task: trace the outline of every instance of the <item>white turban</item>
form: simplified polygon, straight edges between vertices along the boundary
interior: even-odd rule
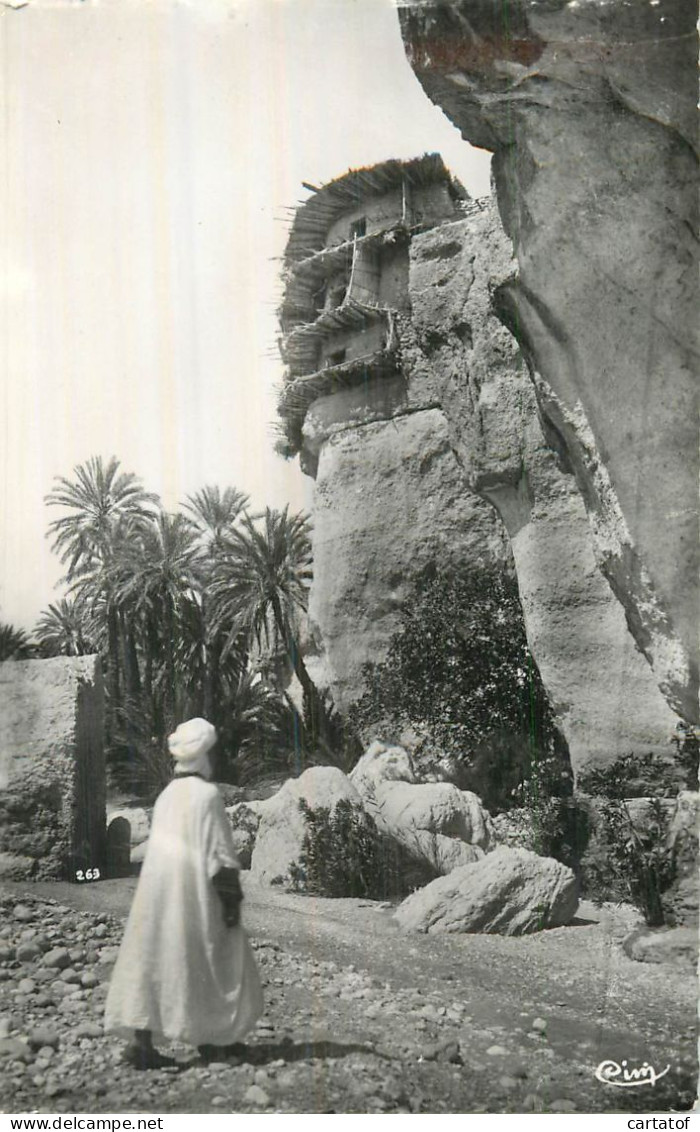
[[[196,762],[214,746],[217,740],[216,728],[203,718],[194,718],[180,724],[177,728],[168,738],[169,749],[174,759],[185,768]]]

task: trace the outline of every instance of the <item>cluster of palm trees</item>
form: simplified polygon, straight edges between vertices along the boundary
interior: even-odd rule
[[[181,511],[169,514],[134,474],[122,470],[118,460],[95,457],[76,467],[71,478],[57,477],[45,502],[62,513],[49,524],[48,535],[66,570],[67,594],[41,614],[31,639],[9,626],[0,627],[9,633],[5,655],[83,655],[99,652],[104,659],[106,700],[106,741],[113,765],[135,778],[144,767],[146,777],[167,776],[164,738],[180,719],[197,714],[210,719],[220,730],[222,751],[229,762],[254,741],[259,753],[271,744],[278,750],[305,744],[309,749],[325,741],[330,710],[310,679],[299,645],[299,622],[305,608],[311,573],[310,523],[306,515],[268,509],[252,516],[246,496],[233,488],[206,487],[186,500]],[[285,689],[293,671],[302,687],[304,710],[297,713]]]

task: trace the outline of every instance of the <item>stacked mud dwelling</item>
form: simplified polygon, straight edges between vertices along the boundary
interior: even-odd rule
[[[384,401],[396,398],[402,377],[399,350],[399,319],[409,315],[409,242],[416,233],[458,217],[468,198],[462,186],[451,176],[438,154],[431,154],[409,162],[391,161],[366,169],[352,171],[315,192],[296,214],[285,255],[286,285],[280,316],[287,376],[280,408],[290,451],[301,450],[304,469],[315,475],[318,451],[312,440],[304,444],[303,428],[308,408],[322,397],[371,385],[377,396]]]
[[[446,420],[426,386],[410,383],[404,355],[411,328],[410,264],[412,243],[422,234],[462,218],[474,204],[435,153],[410,161],[389,161],[370,168],[352,171],[318,190],[296,212],[285,255],[285,290],[281,309],[282,353],[288,370],[279,405],[287,453],[300,453],[302,468],[316,479],[314,514],[314,583],[309,610],[321,681],[331,686],[336,704],[344,708],[362,693],[362,665],[382,660],[389,641],[399,624],[399,611],[417,580],[427,572],[465,558],[495,560],[512,569],[506,537],[492,509],[469,490],[449,441]]]
[[[363,692],[362,665],[382,660],[411,590],[424,575],[469,561],[516,571],[530,645],[567,741],[575,773],[635,752],[670,755],[677,717],[669,707],[627,623],[625,612],[600,568],[600,530],[590,520],[576,467],[551,416],[542,412],[525,352],[505,323],[509,290],[515,270],[511,246],[492,201],[472,201],[435,154],[350,172],[314,192],[296,213],[286,251],[281,346],[287,369],[279,408],[286,452],[299,455],[303,469],[314,478],[314,578],[309,609],[316,678],[331,686],[336,704],[343,710]]]

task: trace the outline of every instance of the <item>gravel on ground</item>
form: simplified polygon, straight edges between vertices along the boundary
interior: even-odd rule
[[[174,1043],[161,1047],[179,1061],[174,1069],[139,1072],[122,1063],[123,1042],[103,1034],[101,1020],[109,978],[136,881],[131,878],[83,885],[3,883],[0,887],[0,1066],[4,1112],[284,1113],[655,1112],[688,1111],[697,1096],[696,981],[691,971],[636,963],[622,951],[621,940],[639,921],[632,908],[582,906],[573,924],[522,938],[402,934],[391,918],[392,906],[372,901],[315,899],[246,884],[245,920],[261,971],[266,995],[266,1013],[240,1056],[205,1065],[195,1050]],[[596,1079],[595,1070],[604,1060],[669,1070],[654,1084],[617,1088]]]

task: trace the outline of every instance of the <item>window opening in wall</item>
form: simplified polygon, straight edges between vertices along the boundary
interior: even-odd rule
[[[313,293],[312,298],[313,305],[316,312],[321,312],[326,307],[327,287],[325,283],[317,290]]]
[[[366,217],[362,217],[350,223],[350,239],[360,238],[365,236],[367,231],[367,221]]]
[[[335,309],[341,306],[345,299],[347,292],[347,283],[342,283],[332,288],[329,293],[329,300],[328,305],[329,309]]]

